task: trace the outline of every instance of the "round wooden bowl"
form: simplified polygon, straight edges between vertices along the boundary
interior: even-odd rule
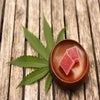
[[[64,40],[62,41],[55,45],[55,46],[52,50],[50,54],[49,62],[50,66],[50,70],[51,74],[56,82],[63,88],[66,89],[70,89],[74,90],[80,86],[84,81],[84,80],[86,77],[88,73],[89,67],[89,62],[88,57],[83,47],[77,42],[73,40]],[[71,47],[72,47],[75,46],[78,48],[79,56],[79,63],[76,63],[73,67],[69,74],[68,73],[67,77],[59,65],[59,63],[62,57],[66,50],[67,49]]]

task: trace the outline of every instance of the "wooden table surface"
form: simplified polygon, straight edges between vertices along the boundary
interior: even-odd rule
[[[100,0],[0,0],[0,100],[100,100]],[[56,40],[57,35],[61,28],[65,27],[66,25],[66,38],[68,39],[72,39],[78,41],[85,49],[89,57],[90,64],[89,67],[90,68],[89,72],[88,77],[84,83],[81,87],[81,88],[76,91],[72,91],[68,90],[65,91],[60,89],[61,88],[54,83],[47,94],[46,95],[44,89],[45,83],[45,79],[42,80],[38,83],[36,83],[30,86],[24,86],[26,87],[16,89],[16,87],[23,77],[30,72],[32,71],[28,69],[24,69],[17,67],[13,67],[13,65],[9,65],[5,62],[11,61],[9,60],[14,59],[17,57],[25,54],[30,55],[38,55],[33,51],[30,46],[25,39],[22,29],[22,25],[26,27],[31,31],[38,37],[39,37],[42,42],[45,46],[45,40],[43,34],[42,25],[43,15],[45,16],[49,23],[52,28],[54,37]]]

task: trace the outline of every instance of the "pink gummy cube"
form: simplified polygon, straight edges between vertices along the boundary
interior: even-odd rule
[[[76,46],[75,46],[73,47],[72,47],[66,50],[69,55],[75,62],[75,63],[79,62],[78,50]]]
[[[75,63],[72,59],[68,54],[66,51],[60,62],[60,67],[62,68],[66,75],[68,75],[70,71]]]

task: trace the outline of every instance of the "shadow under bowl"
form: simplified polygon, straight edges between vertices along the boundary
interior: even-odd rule
[[[77,42],[73,40],[67,39],[65,40],[64,40],[55,45],[55,46],[52,50],[50,54],[49,62],[50,66],[50,70],[51,74],[56,82],[63,88],[65,89],[69,89],[74,90],[78,88],[84,81],[88,73],[89,67],[89,62],[88,57],[83,47]],[[75,46],[78,48],[79,56],[79,63],[75,64],[67,76],[65,74],[59,65],[59,63],[61,59],[63,56],[63,55],[68,48],[72,47]]]

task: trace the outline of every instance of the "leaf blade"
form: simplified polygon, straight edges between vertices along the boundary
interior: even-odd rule
[[[47,47],[49,49],[49,53],[50,52],[54,44],[53,34],[49,25],[45,17],[44,16],[43,23],[43,28],[46,41]]]
[[[12,64],[20,67],[31,68],[40,68],[48,66],[48,62],[44,59],[38,58],[40,57],[32,56],[21,56],[16,59],[9,62],[7,63]]]
[[[65,31],[66,28],[64,28],[66,27],[62,28],[58,35],[56,43],[57,43],[64,39],[64,35]]]
[[[38,38],[33,34],[29,31],[27,31],[29,30],[23,27],[24,33],[26,38],[31,45],[33,49],[35,49],[41,56],[47,60],[48,60],[49,56],[47,51],[44,46]]]
[[[46,78],[45,89],[46,94],[47,93],[52,83],[53,78],[52,77],[50,73],[49,72],[47,79]]]
[[[38,69],[32,72],[25,77],[23,79],[19,84],[17,87],[31,84],[41,79],[42,78],[48,73],[49,69],[48,67],[44,67],[46,68]]]

